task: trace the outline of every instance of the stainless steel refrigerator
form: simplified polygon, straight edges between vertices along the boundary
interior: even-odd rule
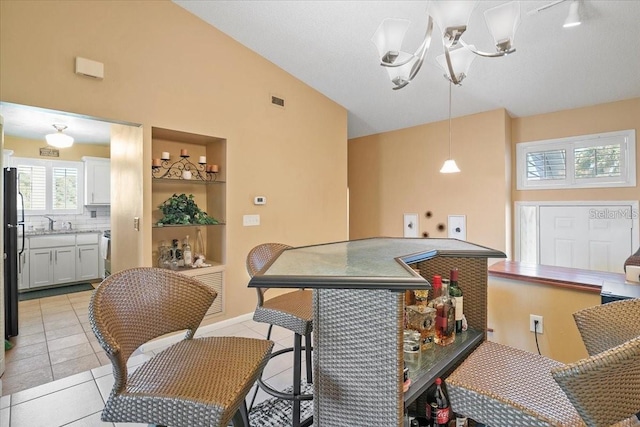
[[[4,264],[5,304],[5,338],[18,335],[18,258],[24,250],[24,201],[18,189],[18,174],[16,168],[4,168],[4,225],[4,251],[5,255]],[[18,209],[18,200],[20,200],[20,220]],[[18,233],[20,227],[22,228],[21,233]]]

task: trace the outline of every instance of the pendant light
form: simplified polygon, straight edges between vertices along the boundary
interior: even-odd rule
[[[73,146],[74,138],[62,132],[68,127],[66,125],[54,124],[52,125],[56,130],[57,132],[46,135],[46,140],[48,144],[54,147],[59,148],[67,148]]]
[[[453,82],[449,81],[449,157],[444,163],[441,169],[440,168],[440,173],[459,173],[460,171],[455,161],[451,156],[451,91],[452,83]]]

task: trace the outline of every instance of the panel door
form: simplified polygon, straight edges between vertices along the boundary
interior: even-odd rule
[[[99,252],[98,245],[84,245],[82,246],[78,246],[77,250],[78,254],[78,258],[76,261],[76,280],[89,280],[99,278]]]
[[[51,249],[29,249],[29,270],[30,288],[35,288],[45,286],[53,285],[53,253]]]
[[[54,283],[56,284],[72,282],[76,280],[76,261],[75,246],[71,246],[69,247],[57,248],[53,250],[54,254]]]
[[[539,256],[540,264],[622,273],[624,262],[632,252],[632,207],[628,205],[608,206],[579,206],[540,206],[540,237]]]

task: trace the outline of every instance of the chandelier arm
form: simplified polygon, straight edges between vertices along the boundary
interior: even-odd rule
[[[412,58],[417,57],[417,61],[413,66],[410,74],[408,78],[402,84],[394,86],[392,90],[398,90],[403,88],[409,84],[415,77],[420,70],[430,46],[432,38],[433,26],[433,20],[431,16],[428,16],[428,21],[427,28],[424,39],[421,45],[413,56]]]
[[[382,61],[380,63],[381,66],[392,68],[396,67],[400,67],[410,62],[415,58],[415,53],[414,55],[410,55],[406,60],[399,62],[390,63]]]
[[[471,47],[467,44],[461,39],[460,38],[459,42],[461,45],[469,50],[473,53],[480,56],[485,57],[491,57],[489,58],[500,57],[505,56],[515,52],[516,50],[515,48],[511,48],[507,50],[503,51],[500,51],[493,53],[486,52],[480,51]]]
[[[450,56],[449,47],[445,46],[444,48],[445,56],[449,73],[449,79],[453,84],[460,85],[461,83],[461,79],[459,80],[456,76],[452,65]]]

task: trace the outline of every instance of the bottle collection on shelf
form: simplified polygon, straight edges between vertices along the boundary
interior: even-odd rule
[[[188,234],[184,239],[180,248],[178,239],[173,239],[170,247],[165,240],[161,241],[159,247],[158,267],[165,268],[173,270],[177,270],[181,268],[190,268],[207,267],[211,265],[205,263],[205,257],[202,250],[202,238],[199,230],[197,230],[198,235],[196,239],[196,251],[192,252]]]
[[[433,347],[433,343],[443,346],[449,345],[455,341],[456,333],[460,334],[466,327],[463,312],[463,294],[458,281],[458,269],[453,268],[450,272],[449,280],[443,278],[439,275],[433,276],[432,283],[433,295],[431,300],[428,299],[428,290],[405,291],[405,319],[404,352],[415,352]]]

